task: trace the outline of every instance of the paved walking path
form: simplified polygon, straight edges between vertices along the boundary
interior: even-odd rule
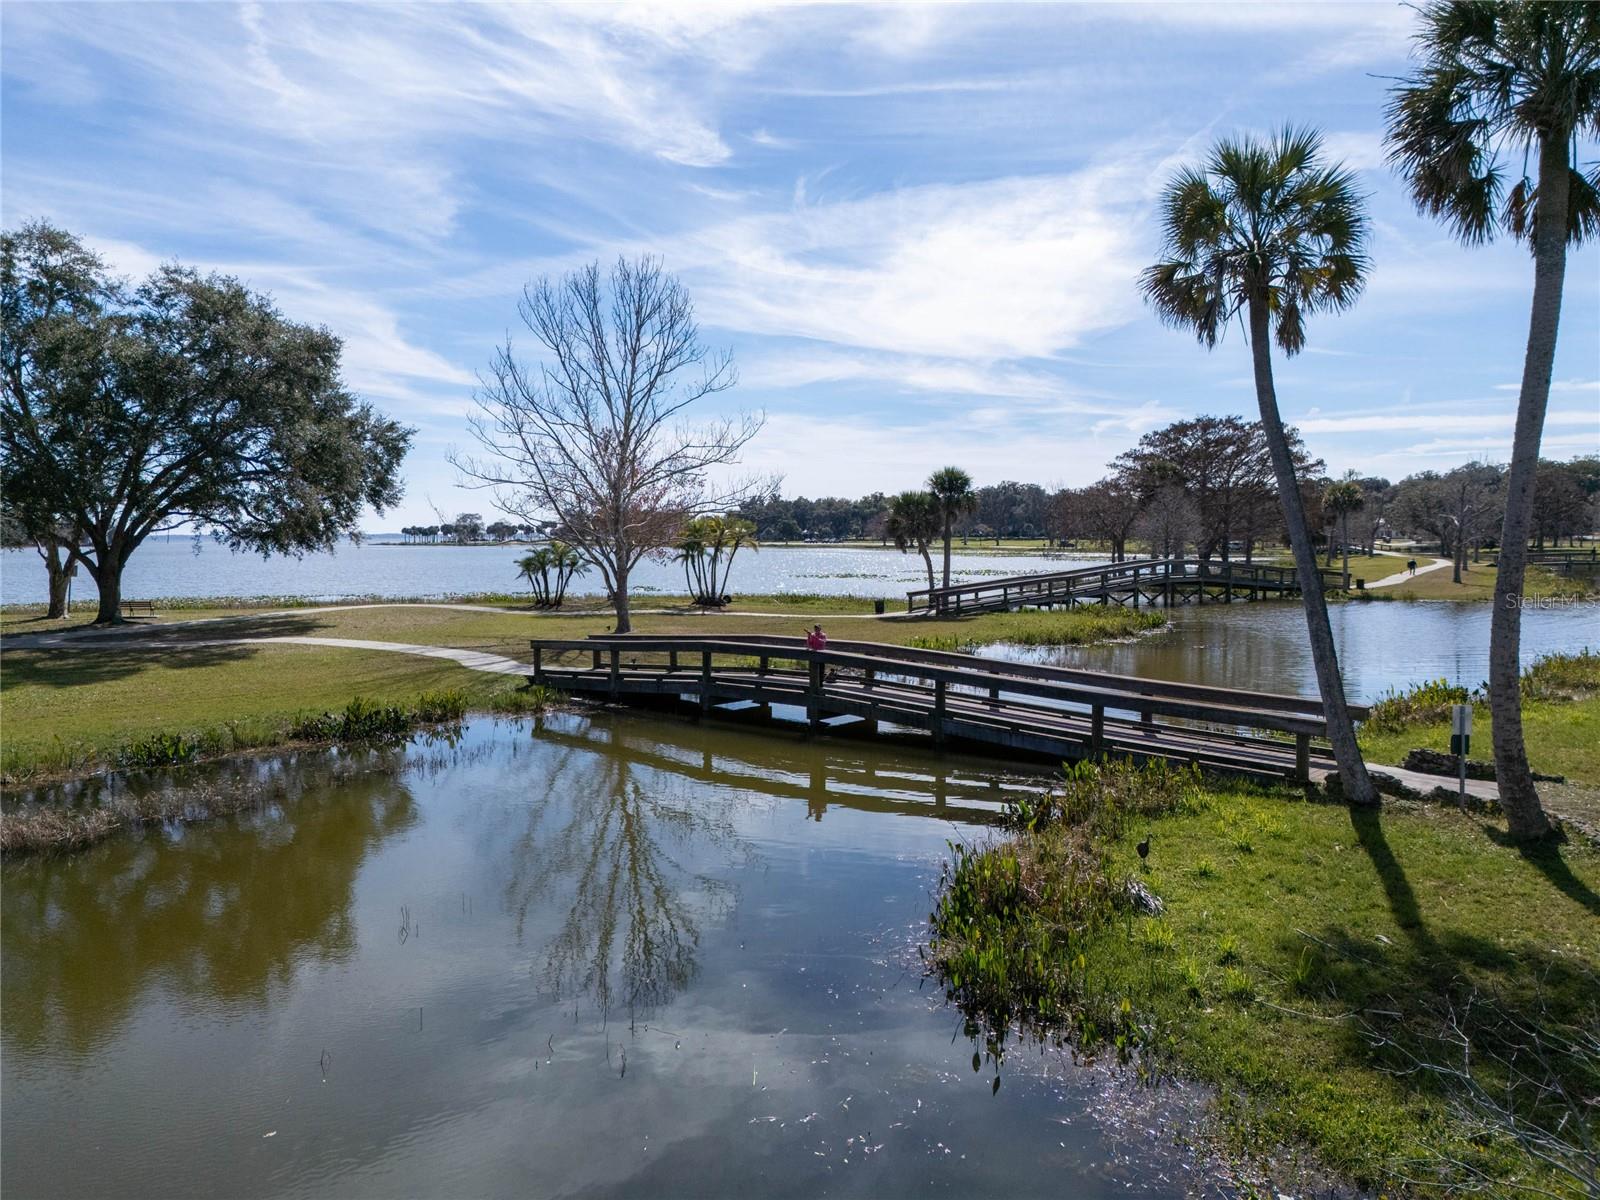
[[[1435,558],[1429,562],[1419,566],[1414,574],[1404,570],[1397,573],[1366,584],[1367,590],[1400,585],[1417,576],[1451,566],[1451,559]],[[1405,558],[1409,556],[1390,551],[1379,551],[1379,555],[1391,555],[1398,558]]]
[[[135,638],[139,632],[165,633],[207,626],[270,619],[384,608],[430,609],[526,617],[535,621],[560,617],[609,616],[610,609],[551,611],[540,611],[460,603],[395,601],[247,611],[214,617],[166,620],[150,624],[139,622],[107,627],[82,626],[57,631],[9,634],[4,639],[3,646],[14,649],[66,647],[89,639],[110,638],[125,641]],[[874,620],[904,618],[904,612],[868,613],[847,613],[728,611],[710,609],[654,608],[634,610],[634,616],[647,615],[764,618],[812,623],[855,619]]]
[[[197,648],[248,645],[301,645],[394,653],[452,661],[469,670],[506,676],[529,677],[534,673],[530,664],[504,656],[481,651],[431,645],[347,638],[288,635],[283,636],[197,639],[177,642],[130,633],[125,630],[116,645],[147,649]],[[1369,764],[1371,770],[1394,778],[1409,787],[1425,793],[1442,786],[1454,789],[1454,780],[1387,765]],[[27,636],[32,646],[84,650],[100,649],[93,638],[63,634]],[[1467,792],[1480,799],[1494,799],[1497,794],[1494,782],[1468,780]],[[1312,774],[1317,782],[1327,772],[1319,771]],[[429,607],[470,607],[464,606],[433,605]],[[209,621],[196,621],[183,624],[203,624]],[[298,612],[318,610],[288,610]]]

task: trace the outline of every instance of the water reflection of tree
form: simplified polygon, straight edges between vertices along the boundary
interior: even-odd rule
[[[565,753],[553,763],[518,818],[522,828],[513,840],[513,868],[505,892],[521,938],[532,912],[548,907],[559,919],[546,948],[542,983],[554,996],[590,995],[605,1013],[617,1006],[634,1015],[667,1003],[695,977],[702,924],[723,917],[733,900],[732,885],[690,865],[693,857],[713,851],[725,862],[745,859],[749,852],[734,832],[726,800],[703,791],[692,795],[681,783],[638,768],[598,747]]]
[[[367,852],[417,819],[412,796],[394,775],[401,758],[396,754],[355,774],[329,780],[324,756],[288,761],[272,768],[273,803],[255,815],[186,827],[174,841],[159,834],[117,836],[72,857],[11,862],[4,870],[5,1041],[8,1050],[90,1053],[111,1038],[151,986],[165,985],[182,1003],[240,1005],[263,1004],[273,986],[287,983],[302,963],[340,961],[354,952],[357,941],[350,910],[354,881]]]

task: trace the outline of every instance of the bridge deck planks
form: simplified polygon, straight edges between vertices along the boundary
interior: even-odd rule
[[[1132,560],[1055,572],[1003,577],[946,587],[910,590],[907,594],[907,611],[959,614],[1037,606],[1072,605],[1093,601],[1124,604],[1205,602],[1208,596],[1218,602],[1300,593],[1296,569],[1255,563],[1203,563],[1198,560],[1153,558]],[[1318,578],[1343,586],[1342,572],[1321,571]]]
[[[1309,742],[1323,729],[1316,701],[1050,668],[866,643],[849,643],[850,650],[810,652],[795,638],[608,637],[585,641],[534,641],[536,679],[567,690],[621,701],[682,697],[706,711],[721,705],[789,705],[804,709],[813,727],[841,716],[928,730],[936,737],[1061,758],[1110,755],[1170,761],[1259,776],[1294,778],[1333,768],[1329,755]],[[557,665],[546,657],[577,650],[601,664]],[[677,656],[679,663],[639,662],[640,653]],[[771,666],[778,661],[802,661],[805,671]],[[1176,724],[1157,716],[1210,724]],[[717,656],[757,661],[716,662]]]

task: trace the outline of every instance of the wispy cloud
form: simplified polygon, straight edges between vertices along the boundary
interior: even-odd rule
[[[832,203],[800,203],[789,211],[738,218],[679,237],[668,245],[670,260],[690,278],[706,323],[740,332],[809,337],[843,346],[966,359],[1045,358],[1075,347],[1091,334],[1129,322],[1142,311],[1135,287],[1140,247],[1117,165],[1070,174],[908,188]]]

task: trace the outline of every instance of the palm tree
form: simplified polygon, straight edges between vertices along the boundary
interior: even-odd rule
[[[886,528],[887,534],[902,553],[914,548],[924,557],[930,591],[935,587],[934,569],[929,549],[933,539],[939,536],[942,526],[942,516],[939,502],[929,491],[905,491],[891,499]]]
[[[1323,500],[1324,510],[1338,521],[1340,542],[1342,547],[1342,572],[1344,589],[1349,590],[1349,521],[1352,514],[1361,510],[1365,504],[1365,496],[1360,486],[1352,478],[1348,477],[1342,481],[1330,484],[1324,491]]]
[[[950,466],[934,471],[926,485],[938,504],[942,525],[943,553],[943,586],[947,588],[951,585],[952,526],[955,518],[974,511],[977,506],[977,497],[973,489],[971,476],[958,467]]]
[[[741,548],[759,549],[754,522],[732,516],[713,515],[694,518],[683,529],[676,544],[678,561],[683,563],[692,599],[704,605],[720,604],[731,570],[733,559]]]
[[[583,570],[584,560],[581,552],[571,545],[558,540],[552,540],[549,545],[551,567],[555,572],[555,578],[550,597],[550,606],[559,608],[563,603],[566,589],[572,578]]]
[[[550,598],[549,571],[554,564],[550,548],[541,547],[516,560],[518,577],[527,581],[533,594],[535,605],[539,607],[547,606]]]
[[[1523,589],[1537,465],[1555,352],[1568,247],[1600,232],[1600,170],[1583,177],[1575,162],[1576,140],[1600,132],[1600,7],[1585,2],[1498,2],[1455,0],[1423,7],[1418,69],[1395,90],[1387,112],[1389,159],[1407,178],[1419,209],[1446,220],[1468,245],[1489,241],[1498,226],[1533,248],[1535,284],[1509,472],[1490,636],[1489,688],[1499,796],[1513,838],[1538,839],[1554,831],[1537,796],[1526,754],[1520,709],[1520,595]],[[1501,159],[1521,164],[1521,176],[1510,182]],[[1537,159],[1537,177],[1527,174],[1531,158]]]
[[[1249,137],[1218,142],[1202,169],[1183,169],[1171,181],[1162,197],[1163,259],[1143,273],[1142,289],[1165,323],[1193,331],[1207,349],[1214,347],[1236,314],[1246,318],[1259,409],[1298,575],[1326,725],[1346,797],[1356,805],[1374,805],[1379,801],[1362,759],[1348,709],[1302,496],[1276,397],[1271,356],[1272,339],[1287,356],[1304,348],[1306,316],[1351,305],[1363,286],[1367,265],[1363,251],[1368,224],[1351,176],[1341,167],[1322,164],[1320,135],[1287,128],[1267,141]]]

